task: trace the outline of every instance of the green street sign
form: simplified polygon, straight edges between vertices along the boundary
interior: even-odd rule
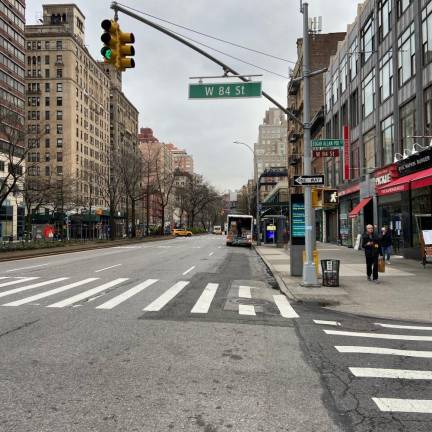
[[[312,149],[332,149],[336,148],[336,149],[340,148],[344,146],[344,141],[341,139],[321,139],[317,140],[312,140]]]
[[[232,98],[244,98],[261,97],[262,91],[262,82],[246,82],[244,83],[222,83],[200,84],[189,84],[189,99],[209,99]]]

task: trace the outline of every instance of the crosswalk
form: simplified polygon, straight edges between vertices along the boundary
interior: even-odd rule
[[[432,414],[432,398],[422,399],[422,392],[425,388],[429,388],[432,377],[432,366],[427,359],[432,359],[432,327],[424,325],[410,325],[390,324],[377,322],[372,324],[373,328],[368,331],[360,331],[343,330],[343,324],[336,321],[314,320],[315,324],[321,327],[322,332],[331,339],[332,346],[342,357],[342,362],[351,375],[356,379],[365,380],[364,385],[370,385],[370,400],[380,412],[402,413]],[[342,344],[346,341],[359,341],[358,345],[354,343]],[[413,389],[414,385],[414,393],[419,395],[419,398],[413,398]],[[395,383],[396,389],[392,389],[391,383]],[[412,383],[410,388],[403,383]],[[426,395],[431,396],[430,390]]]
[[[97,310],[112,310],[129,302],[134,307],[139,307],[140,311],[147,313],[155,313],[163,310],[184,292],[188,291],[191,281],[185,280],[176,281],[170,284],[158,279],[148,279],[141,281],[135,281],[125,277],[118,278],[111,280],[104,280],[100,277],[92,277],[75,280],[69,277],[56,277],[52,279],[44,280],[39,277],[2,277],[0,279],[0,299],[5,298],[4,302],[0,301],[0,307],[11,308],[27,306],[40,306],[53,309],[61,309],[86,305]],[[198,287],[195,284],[192,294],[185,295],[190,305],[189,314],[195,317],[209,313],[217,295],[222,289],[221,284],[210,282]],[[259,299],[253,296],[258,287],[241,285],[234,289],[238,300],[237,311],[238,316],[262,317],[264,311],[254,304],[259,304]],[[299,317],[284,295],[272,295],[273,307],[277,310],[280,319],[294,319]],[[145,290],[150,292],[148,296],[140,296]],[[227,293],[221,292],[220,297],[225,298]]]

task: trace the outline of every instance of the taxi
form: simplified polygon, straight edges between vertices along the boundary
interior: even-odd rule
[[[191,231],[186,229],[181,229],[181,228],[179,229],[173,229],[172,231],[172,235],[177,237],[178,236],[184,236],[188,237],[192,236],[192,232]]]

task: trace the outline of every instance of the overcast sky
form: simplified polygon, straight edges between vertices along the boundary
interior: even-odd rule
[[[173,143],[193,155],[196,172],[202,174],[220,191],[239,188],[253,176],[253,155],[244,147],[232,143],[235,139],[252,145],[257,140],[258,128],[266,110],[272,105],[265,99],[215,100],[198,101],[188,99],[188,85],[190,76],[221,75],[221,69],[210,61],[165,35],[124,15],[120,15],[119,20],[123,31],[134,32],[136,39],[136,68],[123,73],[123,90],[140,112],[139,126],[151,127],[160,141]],[[299,12],[299,0],[218,0],[130,0],[121,0],[123,4],[153,15],[202,32],[290,60],[296,61],[296,39],[302,36],[302,16]],[[323,16],[323,32],[346,31],[346,25],[355,19],[358,0],[309,0],[310,16]],[[86,17],[86,45],[95,58],[100,58],[101,20],[113,16],[109,0],[75,0]],[[286,76],[290,64],[224,44],[180,29],[175,30],[215,48],[265,68]],[[241,73],[248,74],[262,73],[263,89],[285,106],[287,79],[273,75],[211,51],[217,57]],[[43,3],[72,3],[73,0],[44,1],[32,0],[27,2],[27,24],[34,24],[41,15]]]

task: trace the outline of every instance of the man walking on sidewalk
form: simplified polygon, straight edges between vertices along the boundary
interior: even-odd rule
[[[366,225],[366,231],[363,235],[362,240],[362,246],[365,252],[367,272],[367,277],[370,282],[372,276],[373,278],[373,282],[378,283],[378,259],[381,252],[380,244],[378,236],[374,231],[373,225]]]

